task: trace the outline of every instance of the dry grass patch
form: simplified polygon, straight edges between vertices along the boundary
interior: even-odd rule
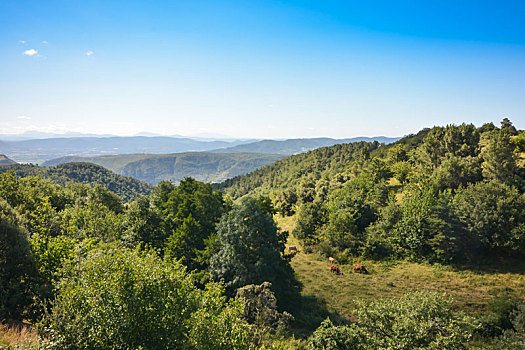
[[[25,349],[38,349],[40,344],[40,338],[35,330],[27,326],[21,326],[13,325],[11,326],[3,324],[0,324],[0,348],[14,349],[18,348]]]

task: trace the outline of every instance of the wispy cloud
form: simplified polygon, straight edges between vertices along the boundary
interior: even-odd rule
[[[48,41],[45,40],[40,43],[44,44],[48,44]]]
[[[19,116],[16,118],[23,120],[31,120],[32,118],[28,116],[22,115],[20,116]]]
[[[25,44],[27,42],[24,40],[19,40],[20,45],[21,44]]]
[[[24,50],[23,55],[31,56],[35,56],[34,55],[38,54],[38,51],[34,49],[30,49],[25,51]]]
[[[85,53],[86,56],[90,56],[93,55],[94,52],[90,50],[86,52]]]

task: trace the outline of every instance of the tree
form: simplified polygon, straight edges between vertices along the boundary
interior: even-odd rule
[[[163,218],[163,227],[169,240],[164,243],[170,251],[173,257],[183,260],[191,270],[197,269],[201,270],[205,269],[208,263],[199,258],[201,252],[205,250],[207,241],[216,231],[215,227],[222,215],[228,208],[221,192],[213,190],[210,184],[206,184],[187,177],[177,186],[167,183],[160,183],[154,191],[152,197],[154,208],[160,212]]]
[[[28,312],[33,301],[34,293],[33,283],[36,281],[36,270],[35,263],[30,248],[26,231],[15,224],[17,220],[13,210],[5,200],[0,198],[0,320],[10,319],[21,320],[27,317],[31,318],[32,315]]]
[[[140,197],[133,202],[129,204],[124,216],[123,223],[124,231],[122,235],[122,239],[125,244],[130,247],[133,247],[142,242],[158,249],[163,248],[167,237],[166,229],[163,224],[162,219],[157,210],[151,207],[150,201],[148,197]]]
[[[269,282],[265,282],[260,285],[249,285],[242,287],[237,290],[236,298],[243,302],[244,306],[243,315],[243,319],[250,324],[253,336],[257,345],[261,343],[262,339],[266,334],[275,332],[288,326],[293,317],[288,312],[279,313],[277,309],[277,300],[274,294],[270,289],[271,285]]]
[[[306,203],[301,206],[298,212],[296,224],[293,233],[295,237],[303,241],[305,245],[315,244],[318,240],[318,230],[322,227],[325,222],[324,211],[319,203],[313,202],[315,203]]]
[[[510,134],[511,135],[515,135],[517,134],[517,130],[516,129],[508,118],[504,118],[501,122],[501,130]]]
[[[376,224],[376,226],[385,228],[384,234],[397,252],[399,256],[420,259],[438,260],[445,263],[456,255],[456,239],[449,218],[449,196],[437,193],[429,187],[415,191],[404,199],[400,204],[392,203],[390,205],[398,209],[382,211],[382,215]]]
[[[161,260],[156,254],[145,251],[122,249],[114,249],[107,251],[95,251],[84,260],[70,266],[64,270],[65,278],[58,286],[59,291],[50,314],[45,317],[39,328],[50,342],[50,347],[60,349],[91,349],[95,348],[148,349],[248,349],[248,330],[241,319],[242,305],[236,301],[227,302],[219,285],[211,284],[204,290],[197,289],[183,266],[178,263]]]
[[[525,198],[514,188],[496,181],[481,182],[459,189],[453,200],[453,210],[462,227],[466,232],[469,247],[474,250],[477,244],[488,250],[512,250],[525,253]]]
[[[270,214],[263,212],[256,200],[250,197],[243,200],[241,204],[235,207],[228,213],[224,215],[217,226],[218,241],[219,249],[211,258],[210,271],[212,278],[217,281],[223,280],[230,295],[233,295],[237,288],[250,284],[260,284],[266,281],[272,283],[272,287],[278,299],[294,290],[292,282],[294,281],[293,274],[289,261],[282,255],[287,234],[279,232]]]
[[[483,175],[488,179],[493,179],[504,182],[512,179],[516,173],[517,169],[516,161],[515,144],[511,142],[510,135],[506,132],[502,130],[491,132],[489,143],[485,148],[482,153],[484,161],[483,166]]]

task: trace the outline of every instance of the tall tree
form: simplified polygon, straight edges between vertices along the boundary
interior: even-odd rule
[[[272,283],[272,288],[276,293],[278,300],[290,289],[293,278],[293,272],[288,260],[283,255],[287,233],[280,233],[271,215],[263,211],[255,199],[247,197],[240,205],[235,207],[228,213],[223,216],[218,226],[218,235],[219,249],[211,259],[210,271],[213,279],[218,281],[223,280],[230,294],[234,294],[237,288],[250,284],[260,284],[266,281]]]
[[[483,151],[482,155],[484,160],[483,167],[483,173],[486,178],[493,179],[504,182],[512,179],[516,173],[517,169],[516,161],[515,144],[511,142],[510,135],[503,130],[498,130],[491,133],[489,143]]]

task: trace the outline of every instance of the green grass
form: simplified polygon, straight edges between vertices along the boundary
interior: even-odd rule
[[[307,254],[301,248],[298,241],[291,236],[287,244],[298,245],[300,251],[292,258],[292,265],[299,280],[303,285],[303,295],[312,295],[325,302],[329,312],[347,319],[352,320],[353,301],[357,299],[372,301],[378,298],[400,296],[410,291],[425,290],[444,292],[450,297],[454,299],[458,309],[471,314],[481,314],[486,310],[487,304],[498,290],[505,288],[513,290],[522,296],[525,291],[525,275],[518,271],[525,271],[525,266],[513,266],[512,270],[517,272],[503,272],[493,271],[483,272],[471,270],[456,270],[449,266],[421,264],[410,262],[379,262],[357,259],[345,265],[338,264],[344,274],[340,276],[335,275],[330,272],[330,262],[315,253]],[[277,218],[281,227],[291,231],[293,227],[295,218]],[[352,263],[359,263],[365,265],[370,274],[364,275],[352,272]]]

